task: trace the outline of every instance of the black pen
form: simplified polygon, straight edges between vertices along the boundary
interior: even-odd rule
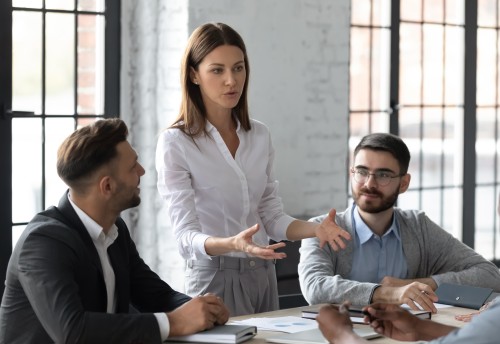
[[[371,314],[367,311],[365,309],[364,311],[362,306],[349,306],[348,308],[348,312],[350,316],[356,317],[360,317],[360,315],[363,315],[368,317],[370,323],[372,320]],[[340,306],[342,305],[335,304],[331,304],[338,310],[340,310]]]
[[[349,314],[355,316],[356,316],[360,314],[364,315],[364,316],[368,317],[370,323],[372,320],[372,318],[370,313],[366,310],[364,310],[360,308],[349,308]]]

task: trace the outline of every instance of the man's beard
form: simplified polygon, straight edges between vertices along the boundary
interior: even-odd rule
[[[136,207],[141,203],[141,199],[139,195],[138,194],[134,194],[132,198],[129,201],[129,205],[126,209]]]
[[[135,192],[135,188],[131,196],[127,194],[126,187],[124,183],[120,183],[118,189],[120,190],[119,193],[119,197],[123,197],[123,199],[119,200],[119,205],[120,211],[136,207],[141,203],[141,199],[139,194]]]
[[[385,196],[381,193],[376,190],[370,190],[366,188],[361,188],[357,195],[352,189],[353,198],[357,206],[364,212],[374,214],[382,212],[387,210],[393,207],[398,199],[399,193],[399,186],[394,193],[388,196]],[[359,200],[362,194],[369,194],[379,196],[378,200],[364,202],[363,204],[360,204]],[[378,205],[372,203],[377,202],[378,201]]]

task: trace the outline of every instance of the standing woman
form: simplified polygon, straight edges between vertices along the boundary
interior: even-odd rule
[[[187,262],[185,279],[186,293],[192,296],[210,292],[222,297],[232,316],[269,311],[278,309],[278,297],[274,259],[285,258],[285,254],[274,250],[285,246],[284,242],[269,246],[269,237],[275,241],[300,239],[317,236],[323,245],[328,242],[335,250],[346,247],[343,241],[351,236],[334,222],[335,210],[320,224],[294,219],[284,213],[273,171],[274,150],[268,128],[260,122],[249,118],[247,99],[249,64],[244,43],[239,34],[226,24],[210,23],[198,27],[191,35],[181,64],[182,101],[179,115],[172,125],[160,135],[156,152],[156,166],[158,173],[158,189],[162,198],[167,201],[169,214],[181,255]]]

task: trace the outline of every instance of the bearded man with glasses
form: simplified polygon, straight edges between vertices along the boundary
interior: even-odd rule
[[[367,304],[378,302],[405,304],[414,309],[422,308],[436,313],[434,302],[438,301],[435,291],[440,284],[449,283],[491,288],[500,293],[500,273],[497,267],[429,219],[424,212],[417,210],[405,210],[395,207],[398,196],[408,189],[411,177],[408,171],[410,153],[405,143],[394,134],[376,133],[364,136],[354,151],[353,165],[350,170],[353,204],[345,211],[336,215],[336,223],[350,233],[352,238],[343,250],[335,251],[328,247],[320,248],[316,238],[302,240],[298,270],[302,292],[309,304],[330,303],[340,303],[347,300],[354,304]],[[321,222],[327,214],[310,219],[315,222]]]

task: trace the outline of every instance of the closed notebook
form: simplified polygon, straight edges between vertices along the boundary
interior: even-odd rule
[[[467,308],[478,309],[484,304],[492,292],[493,290],[489,288],[476,287],[443,283],[438,288],[435,293],[438,297],[438,303]]]
[[[267,342],[275,343],[290,344],[314,344],[329,343],[324,337],[319,329],[314,329],[312,330],[303,331],[301,332],[284,334],[273,336],[266,338]],[[368,339],[380,337],[381,335],[375,332],[374,330],[367,326],[362,328],[353,328],[354,332],[363,338]]]
[[[365,315],[361,309],[365,306],[357,306],[353,305],[349,307],[349,315],[353,323],[358,323],[362,324],[364,323],[363,319]],[[302,318],[314,319],[318,316],[319,310],[323,305],[315,305],[313,306],[306,307],[302,309]],[[407,311],[420,318],[425,319],[431,319],[431,312],[423,310],[415,310],[407,309]],[[335,304],[334,304],[334,306],[340,306]]]
[[[250,339],[256,335],[258,329],[254,326],[240,325],[224,325],[220,326],[217,326],[211,329],[193,334],[189,335],[173,337],[168,337],[167,342],[181,342],[204,343],[241,343]]]

